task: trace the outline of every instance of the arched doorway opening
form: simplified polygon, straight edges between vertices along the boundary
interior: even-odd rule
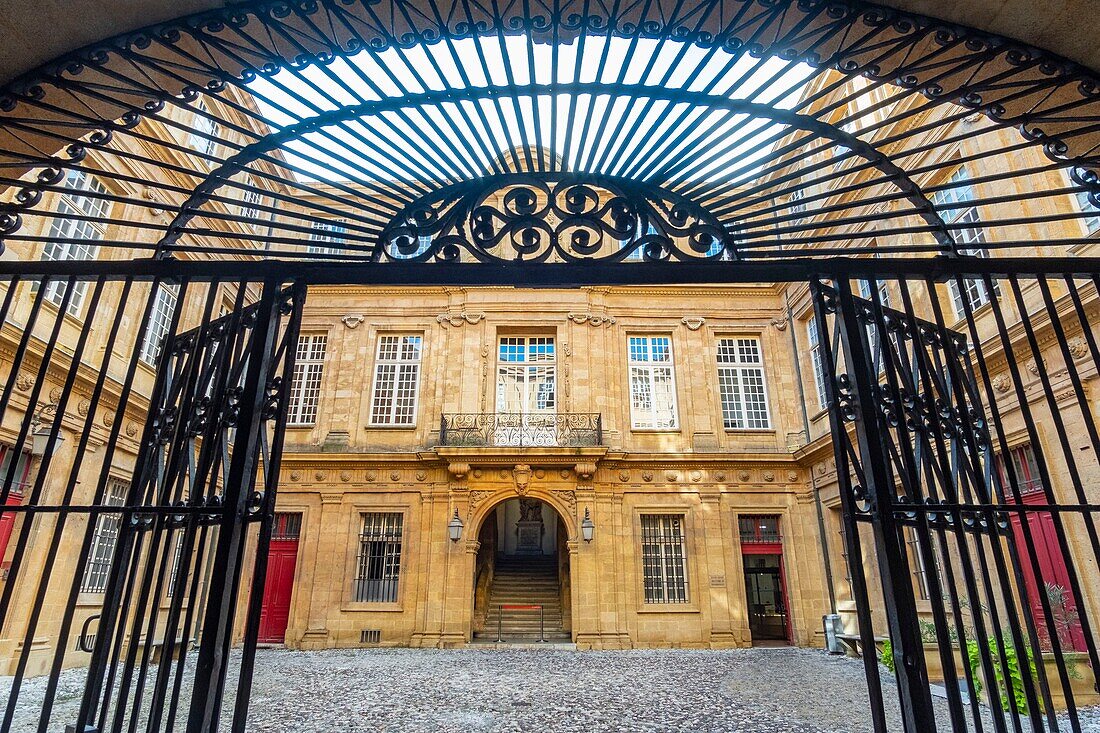
[[[478,534],[479,545],[474,568],[473,641],[493,642],[564,641],[571,638],[571,591],[568,534],[564,521],[549,503],[533,497],[518,497],[504,500],[491,509],[482,522]]]

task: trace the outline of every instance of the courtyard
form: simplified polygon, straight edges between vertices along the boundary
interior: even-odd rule
[[[379,731],[408,733],[553,731],[563,733],[620,733],[678,731],[757,733],[861,733],[871,730],[862,661],[809,649],[764,648],[717,651],[668,649],[596,652],[509,650],[468,648],[459,650],[355,649],[303,652],[271,648],[258,650],[249,731]],[[84,670],[68,670],[61,676],[51,731],[75,716],[83,684]],[[27,680],[13,731],[35,731],[45,678]],[[884,673],[889,730],[901,730],[893,681]],[[1100,711],[1084,711],[1081,730],[1100,732]],[[943,699],[937,698],[942,731],[951,729]],[[1,678],[0,694],[6,694],[11,678]]]

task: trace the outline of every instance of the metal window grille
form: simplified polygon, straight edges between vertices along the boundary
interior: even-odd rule
[[[767,429],[771,427],[768,406],[766,383],[762,362],[762,352],[759,338],[721,338],[718,342],[717,354],[719,387],[723,421],[725,429]]]
[[[827,405],[827,393],[824,362],[816,319],[811,315],[806,324],[806,328],[817,398],[817,406],[823,410]]]
[[[683,529],[684,515],[641,515],[644,598],[646,603],[688,603],[688,588],[685,538]]]
[[[217,150],[220,127],[219,123],[211,118],[209,107],[201,96],[196,104],[196,113],[192,121],[191,131],[188,138],[188,147],[204,156],[213,156]]]
[[[381,640],[381,629],[361,629],[360,644],[379,644]]]
[[[1033,448],[1030,443],[1026,443],[1009,449],[1009,455],[1013,465],[1016,488],[1021,496],[1043,492],[1044,488],[1038,468]],[[1004,463],[1003,454],[996,454],[996,466],[1009,501],[1013,498],[1011,475]]]
[[[175,587],[179,574],[183,557],[183,552],[184,534],[181,532],[177,534],[172,556],[173,557],[171,570],[169,580],[165,592],[166,596],[170,598],[173,596]]]
[[[378,341],[371,411],[371,425],[403,425],[410,426],[415,424],[418,399],[418,387],[423,338],[419,335],[380,335]]]
[[[779,515],[740,515],[738,520],[740,540],[742,544],[770,544],[782,542],[779,527]]]
[[[275,514],[272,531],[272,540],[294,540],[300,537],[302,514],[294,512],[281,512]]]
[[[353,592],[354,600],[360,602],[396,602],[401,562],[403,514],[395,512],[372,512],[362,514],[363,524],[359,546]]]
[[[340,252],[345,241],[346,225],[346,219],[314,221],[311,226],[311,231],[307,248],[307,253],[313,254],[332,255]]]
[[[497,409],[501,413],[512,413],[523,415],[554,412],[556,408],[556,358],[555,339],[551,337],[500,337],[498,347]]]
[[[97,517],[90,550],[81,585],[81,592],[102,593],[106,588],[110,568],[113,557],[122,520],[122,513],[102,513]],[[120,480],[110,479],[104,498],[104,504],[110,506],[124,506],[128,484]]]
[[[242,201],[239,209],[241,217],[247,225],[255,226],[260,215],[259,206],[264,198],[259,190],[257,190],[254,179],[250,176],[246,176],[243,180],[244,185],[241,188],[241,193]]]
[[[155,365],[165,339],[168,335],[177,304],[179,289],[179,285],[160,283],[157,288],[149,324],[144,336],[140,351],[140,359],[150,365]]]
[[[316,421],[327,341],[327,336],[323,334],[304,335],[299,336],[288,410],[288,425],[311,425]]]
[[[678,421],[671,343],[671,336],[629,336],[628,340],[632,427],[636,429],[677,429]]]
[[[104,239],[104,221],[108,218],[110,203],[105,197],[108,192],[98,179],[82,171],[70,170],[66,175],[57,208],[57,216],[53,218],[48,241],[43,250],[42,259],[48,261],[87,260],[96,259],[99,247],[94,243]],[[81,280],[72,285],[73,290],[66,311],[70,315],[78,318],[82,310],[88,282]],[[56,281],[46,286],[45,299],[59,308],[64,303],[67,283]]]
[[[31,454],[25,451],[15,452],[13,448],[7,445],[0,444],[0,492],[10,480],[9,496],[21,497],[26,487],[30,470]],[[19,455],[13,470],[11,458],[15,455]],[[0,552],[0,559],[2,559],[2,552]]]

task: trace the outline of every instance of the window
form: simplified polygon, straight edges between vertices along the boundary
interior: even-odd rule
[[[806,324],[807,334],[816,390],[818,399],[818,408],[825,409],[828,405],[828,397],[825,372],[824,357],[820,342],[816,318],[812,315]]]
[[[300,335],[298,343],[288,410],[288,425],[309,425],[314,423],[316,419],[327,341],[327,336],[323,334]]]
[[[1028,443],[1010,449],[1009,452],[1016,481],[1016,488],[1021,495],[1035,494],[1043,491],[1043,486],[1032,446]],[[1006,499],[1011,501],[1015,495],[1008,471],[1001,453],[996,458],[996,467],[1000,476]]]
[[[108,216],[110,203],[104,197],[108,193],[105,187],[94,177],[82,171],[70,170],[67,175],[57,208],[57,215],[51,223],[49,237],[57,241],[48,242],[44,247],[42,259],[47,261],[90,260],[95,258],[98,252],[98,245],[94,243],[104,239],[104,219]],[[67,308],[68,315],[80,316],[87,289],[87,281],[79,281],[74,284]],[[43,298],[59,307],[64,301],[67,283],[63,281],[55,281],[48,285]],[[83,220],[76,217],[86,217],[91,220]]]
[[[399,249],[395,243],[388,246],[390,256],[394,259],[412,259],[420,256],[431,247],[432,239],[431,235],[421,235],[417,237],[417,247],[415,251],[403,252]]]
[[[312,225],[312,231],[310,235],[310,241],[324,244],[307,244],[307,253],[314,254],[331,255],[340,253],[345,240],[343,236],[346,232],[346,219],[315,221]]]
[[[968,203],[977,199],[973,187],[969,182],[970,176],[966,166],[960,166],[948,180],[950,187],[934,192],[931,201],[948,225],[976,225],[951,230],[961,254],[985,258],[989,252],[982,246],[987,242],[985,232],[979,225],[981,221],[977,207]],[[948,287],[957,316],[961,319],[965,314],[965,302],[972,311],[990,302],[991,295],[984,282],[978,279],[964,279],[962,290],[956,280],[949,280]],[[993,293],[998,291],[994,283]]]
[[[401,559],[403,515],[395,512],[372,512],[362,514],[363,525],[360,539],[353,593],[354,600],[360,602],[396,602]]]
[[[1091,215],[1081,219],[1086,229],[1086,232],[1091,235],[1100,229],[1100,208],[1096,207],[1090,200],[1088,191],[1077,191],[1075,195],[1076,201],[1080,210]]]
[[[246,176],[243,182],[244,184],[241,189],[242,198],[242,202],[239,209],[241,217],[246,220],[246,225],[255,227],[258,221],[260,215],[259,208],[263,198],[252,177]]]
[[[499,338],[496,409],[498,413],[529,415],[552,414],[556,411],[556,359],[555,339],[551,336],[527,337],[509,336]]]
[[[628,338],[632,425],[633,429],[676,429],[678,424],[671,346],[671,338],[667,336],[632,336]]]
[[[154,366],[162,348],[164,340],[169,334],[177,303],[179,290],[178,285],[161,283],[157,287],[149,323],[144,335],[144,339],[140,349],[140,358],[147,364]]]
[[[419,371],[422,348],[422,337],[418,335],[380,335],[378,341],[371,412],[371,425],[415,425]]]
[[[911,564],[917,590],[921,600],[930,600],[932,596],[930,581],[919,541],[919,537],[915,528],[906,528],[907,542],[910,548]],[[933,555],[936,559],[936,570],[939,571],[939,563],[934,544],[932,548]]]
[[[779,515],[741,515],[738,519],[740,540],[741,544],[773,544],[782,542],[779,530]]]
[[[638,220],[635,236],[631,239],[625,239],[620,242],[620,250],[632,245],[644,236],[658,235],[658,231],[652,223],[646,225],[644,235],[642,233],[642,221]],[[632,251],[625,257],[625,261],[644,261],[644,246],[641,246]]]
[[[645,603],[687,603],[688,597],[685,537],[683,527],[684,515],[641,515],[644,597]]]
[[[789,195],[789,210],[790,214],[803,214],[806,210],[807,206],[804,200],[804,190],[801,188],[794,188]],[[786,226],[800,226],[803,222],[803,217],[799,216],[794,216],[787,222]]]
[[[188,147],[200,154],[206,156],[212,156],[219,146],[217,141],[220,128],[219,124],[210,116],[208,107],[204,99],[200,97],[195,107],[196,113],[192,121],[192,126],[188,141]]]
[[[183,557],[184,532],[182,529],[176,536],[172,558],[173,556],[171,571],[167,586],[165,590],[166,597],[173,597]]]
[[[759,339],[753,338],[723,338],[718,341],[717,357],[719,386],[723,421],[725,429],[770,429],[765,380]]]
[[[81,586],[81,592],[100,593],[105,591],[111,564],[114,554],[123,516],[119,513],[101,513],[96,517],[90,550]],[[127,483],[116,479],[110,479],[103,500],[104,504],[110,506],[123,506],[125,502]]]

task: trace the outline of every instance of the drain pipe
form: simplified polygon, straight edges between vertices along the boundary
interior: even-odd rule
[[[837,606],[832,569],[820,492],[811,466],[810,481],[814,497],[822,556],[831,613],[837,613]],[[789,327],[796,381],[798,387],[806,444],[810,443],[810,423],[806,399],[805,386],[803,381],[794,319],[789,297],[789,289],[784,289],[784,296],[787,320]]]

